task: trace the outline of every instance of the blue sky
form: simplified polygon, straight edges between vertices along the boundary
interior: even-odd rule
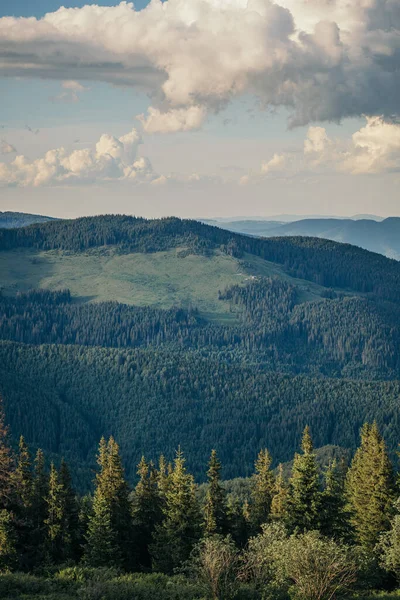
[[[371,52],[358,64],[350,63],[357,54],[350,49],[364,47],[370,38],[368,31],[360,32],[358,22],[367,22],[364,8],[355,0],[358,13],[345,13],[346,0],[335,0],[342,8],[336,14],[334,5],[316,1],[312,10],[306,0],[278,0],[272,16],[266,3],[253,4],[247,17],[246,0],[170,0],[164,13],[153,2],[140,22],[130,8],[101,0],[96,5],[116,7],[106,13],[79,11],[88,2],[70,0],[61,5],[79,10],[63,14],[62,19],[46,16],[45,27],[19,21],[12,35],[2,25],[1,16],[41,18],[62,6],[53,0],[0,0],[0,51],[6,50],[0,72],[0,210],[24,210],[70,216],[107,211],[108,198],[112,197],[109,210],[155,216],[172,213],[187,216],[269,215],[283,212],[302,214],[347,214],[364,213],[399,214],[398,197],[400,186],[400,127],[385,116],[395,115],[400,81],[396,70],[389,80],[384,71],[384,59],[367,65]],[[396,38],[377,29],[384,57],[400,55],[392,43]],[[305,30],[309,41],[304,45],[305,37],[288,36],[291,27]],[[328,23],[336,21],[341,37],[339,45]],[[365,90],[363,82],[375,78],[377,89]],[[395,31],[400,31],[395,13],[387,15]],[[135,2],[136,12],[148,3]],[[146,74],[145,85],[136,79]],[[379,9],[383,0],[373,0]],[[260,11],[254,22],[254,7]]]
[[[96,4],[102,6],[109,6],[118,4],[118,2],[113,2],[109,0],[98,0],[95,2],[80,0],[65,0],[65,2],[61,2],[52,0],[0,0],[0,17],[4,16],[27,17],[34,16],[38,18],[43,17],[46,13],[56,11],[60,6],[64,6],[68,8],[73,7],[81,7],[88,4]],[[148,4],[146,0],[137,0],[134,4],[138,11]]]

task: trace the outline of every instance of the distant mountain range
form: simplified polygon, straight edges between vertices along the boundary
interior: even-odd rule
[[[238,233],[259,237],[302,236],[323,238],[339,242],[347,243],[400,260],[400,217],[392,217],[379,221],[375,220],[372,215],[365,218],[350,218],[346,219],[336,218],[308,218],[290,222],[263,220],[238,220],[226,221],[208,220],[207,224],[213,224],[225,229]]]
[[[7,211],[3,212],[0,211],[0,228],[7,228],[7,229],[24,227],[32,224],[41,223],[49,221],[57,220],[51,217],[18,212]]]

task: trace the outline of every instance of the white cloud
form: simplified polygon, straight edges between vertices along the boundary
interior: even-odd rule
[[[361,129],[352,136],[352,143],[353,147],[348,158],[344,162],[344,169],[354,174],[391,172],[396,171],[400,172],[400,125],[393,123],[387,123],[380,117],[368,117],[366,126]]]
[[[186,131],[198,129],[200,128],[206,116],[206,111],[204,107],[198,106],[191,106],[187,108],[174,109],[164,112],[149,106],[147,118],[144,114],[136,116],[142,124],[144,129],[147,133],[170,133],[180,131]]]
[[[302,176],[306,173],[321,174],[338,173],[347,173],[353,175],[369,175],[396,172],[400,172],[400,124],[387,122],[381,117],[366,117],[366,125],[352,135],[351,140],[335,139],[330,139],[325,128],[321,127],[309,127],[302,149],[285,154],[276,154],[268,161],[264,162],[258,172],[243,176],[240,181],[241,184],[259,181],[272,174],[283,179],[298,175]]]
[[[274,154],[273,158],[267,162],[264,162],[261,167],[262,174],[266,175],[272,173],[280,172],[284,170],[287,162],[287,157],[282,154]]]
[[[134,180],[138,182],[151,181],[158,177],[153,171],[150,161],[146,158],[138,156],[138,149],[142,141],[138,132],[134,129],[127,134],[118,138],[108,134],[103,134],[94,148],[86,148],[68,152],[63,147],[56,149],[50,150],[42,157],[32,161],[22,155],[17,156],[11,163],[0,163],[0,185],[22,186],[65,185],[114,179],[119,180]]]
[[[10,154],[15,153],[18,151],[17,150],[13,145],[9,143],[5,140],[2,140],[1,145],[1,153],[4,154]]]
[[[139,87],[152,93],[154,107],[143,121],[148,130],[167,131],[194,128],[192,119],[182,118],[185,113],[173,112],[196,107],[200,110],[217,110],[239,94],[253,94],[264,107],[284,106],[292,112],[291,125],[355,116],[381,114],[387,119],[392,115],[399,116],[400,78],[400,9],[397,0],[277,0],[277,4],[269,0],[152,0],[144,10],[135,11],[133,4],[124,2],[117,6],[103,7],[93,5],[70,9],[62,8],[39,19],[4,17],[0,19],[0,74],[7,75],[61,79],[67,81],[85,81],[96,80]],[[201,120],[198,113],[194,127],[200,126]],[[78,91],[65,88],[72,94]]]

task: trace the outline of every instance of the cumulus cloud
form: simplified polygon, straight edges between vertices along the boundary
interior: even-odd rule
[[[4,154],[10,154],[15,153],[18,151],[17,150],[13,145],[9,143],[5,140],[2,140],[1,145],[1,153]]]
[[[399,117],[400,77],[400,9],[397,0],[249,0],[152,0],[144,10],[136,11],[132,3],[122,2],[119,6],[103,7],[93,5],[70,9],[62,8],[39,19],[4,17],[0,19],[0,74],[80,81],[96,80],[139,87],[150,92],[153,98],[153,107],[143,121],[148,130],[171,131],[171,127],[194,128],[200,126],[202,112],[218,109],[239,94],[253,94],[264,107],[284,106],[291,111],[291,126],[364,114]],[[188,113],[188,108],[197,107],[197,113]]]
[[[338,139],[331,139],[324,127],[309,127],[303,148],[284,154],[276,154],[268,161],[263,162],[259,171],[243,176],[239,181],[241,185],[253,182],[258,182],[267,177],[290,178],[307,174],[318,174],[339,172],[354,175],[369,175],[400,172],[400,124],[395,122],[387,123],[382,116],[366,117],[366,125],[353,134],[350,140]]]
[[[142,124],[144,129],[147,133],[170,133],[180,131],[186,131],[199,129],[204,121],[206,114],[204,107],[198,106],[192,106],[188,108],[173,109],[167,112],[164,112],[149,106],[147,118],[144,114],[136,116]]]
[[[138,149],[142,141],[140,136],[136,129],[132,129],[132,131],[119,138],[103,133],[94,148],[86,148],[69,152],[63,147],[56,149],[50,150],[42,157],[32,161],[22,155],[17,156],[11,163],[0,163],[0,185],[22,186],[67,185],[78,183],[88,183],[100,180],[128,180],[138,182],[144,182],[151,181],[158,177],[153,171],[150,162],[147,158],[138,156]]]

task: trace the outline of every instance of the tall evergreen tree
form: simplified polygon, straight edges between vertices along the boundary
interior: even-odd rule
[[[45,552],[46,532],[47,504],[46,499],[48,492],[48,476],[45,467],[45,458],[42,450],[38,448],[34,462],[34,474],[32,490],[32,559],[35,565],[43,560]]]
[[[107,444],[103,437],[99,447],[98,462],[100,470],[96,477],[96,486],[93,503],[93,512],[89,519],[87,539],[85,553],[86,561],[93,566],[104,566],[111,565],[128,567],[132,558],[131,546],[132,542],[132,528],[131,509],[129,499],[129,488],[125,479],[118,445],[111,436]]]
[[[59,479],[61,486],[63,509],[62,534],[62,560],[65,561],[69,559],[75,560],[79,559],[81,555],[80,538],[79,508],[75,490],[73,489],[71,476],[67,463],[62,459],[59,472]]]
[[[200,522],[200,512],[196,498],[194,481],[192,475],[188,474],[185,467],[185,460],[179,448],[175,459],[173,471],[170,475],[166,495],[166,501],[164,509],[164,520],[156,529],[153,543],[150,549],[153,560],[153,568],[162,572],[171,573],[187,559],[196,542],[199,540],[201,532]]]
[[[356,541],[366,548],[372,549],[378,541],[379,534],[389,528],[394,499],[393,472],[384,441],[379,432],[376,422],[371,425],[367,423],[361,429],[361,444],[356,452],[346,478],[346,493],[350,515],[350,520],[354,530]]]
[[[261,525],[266,523],[269,519],[274,488],[275,480],[274,474],[271,468],[272,459],[267,449],[260,450],[255,466],[255,473],[253,477],[253,487],[250,508],[250,517],[253,530],[255,533],[260,531]]]
[[[206,534],[222,534],[227,533],[227,518],[226,495],[225,490],[220,486],[221,470],[221,464],[218,458],[215,450],[212,450],[209,462],[207,475],[208,479],[208,487],[205,500],[204,511],[204,529]]]
[[[8,428],[5,421],[5,414],[2,399],[0,395],[0,509],[10,509],[12,505],[13,498],[12,498],[14,486],[13,485],[13,474],[14,464],[11,449],[9,445],[8,433]]]
[[[296,454],[294,460],[287,501],[287,524],[290,530],[297,530],[302,531],[318,529],[320,518],[320,492],[318,468],[310,432],[308,425],[304,431],[301,446],[302,454]]]
[[[161,523],[163,516],[163,501],[160,491],[158,481],[159,476],[153,465],[146,462],[145,457],[142,457],[137,470],[139,477],[139,481],[136,486],[132,500],[132,508],[134,539],[136,559],[136,566],[141,570],[149,570],[151,567],[151,557],[149,549],[152,542],[156,526]]]
[[[63,498],[63,488],[57,471],[53,463],[51,463],[49,478],[48,493],[46,497],[47,509],[47,515],[44,522],[46,527],[46,548],[48,556],[51,562],[55,563],[59,562],[62,556],[63,544],[64,505]]]
[[[288,489],[284,479],[283,470],[282,464],[279,463],[277,477],[276,475],[271,504],[271,509],[270,513],[273,520],[278,520],[285,519],[287,514],[287,505]]]
[[[36,550],[32,547],[33,525],[33,480],[31,456],[28,447],[22,435],[19,441],[19,449],[14,477],[15,497],[15,507],[17,538],[17,552],[19,560],[19,568],[23,570],[29,569],[32,565],[32,557]]]
[[[351,528],[349,518],[351,517],[346,509],[346,502],[344,489],[345,477],[345,464],[340,464],[334,459],[327,468],[325,474],[325,486],[321,496],[321,533],[339,540],[349,540]]]

